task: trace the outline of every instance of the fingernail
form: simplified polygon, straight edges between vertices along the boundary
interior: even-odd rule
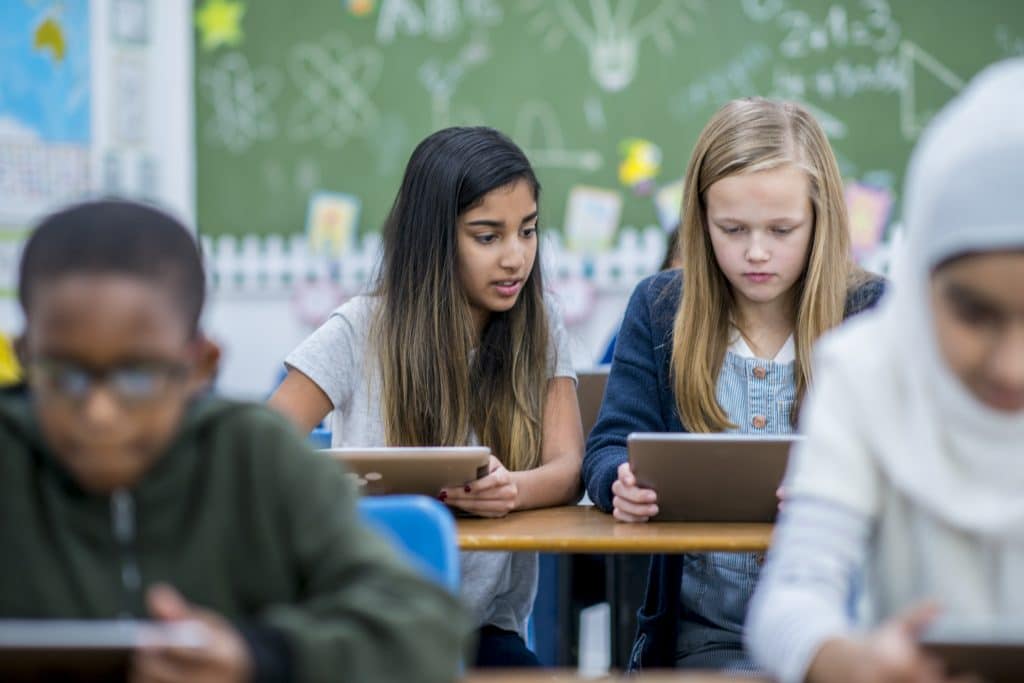
[[[466,493],[470,493],[471,491],[471,486],[467,484],[464,486],[464,490]]]
[[[447,499],[448,495],[446,491],[441,491],[438,497],[439,500],[443,502]]]

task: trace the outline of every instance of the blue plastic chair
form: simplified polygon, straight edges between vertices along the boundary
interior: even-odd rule
[[[391,495],[360,498],[358,508],[364,521],[391,541],[396,549],[414,566],[425,575],[457,594],[459,586],[459,558],[455,523],[451,514],[443,504],[429,497],[418,495]]]
[[[311,431],[307,439],[308,443],[315,449],[323,449],[331,447],[332,432],[329,430],[321,427],[317,427]]]

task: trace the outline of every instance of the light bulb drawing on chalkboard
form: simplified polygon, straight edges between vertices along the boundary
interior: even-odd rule
[[[604,163],[601,153],[595,149],[571,149],[566,146],[557,115],[549,103],[539,100],[525,102],[517,116],[513,131],[513,137],[523,148],[525,153],[535,167],[578,170],[592,172],[600,169]]]
[[[235,154],[244,152],[255,142],[273,138],[277,132],[277,122],[271,104],[280,92],[281,84],[280,74],[274,67],[266,66],[252,68],[244,55],[232,51],[220,58],[215,65],[202,69],[199,75],[200,84],[208,92],[214,115],[205,123],[205,135],[212,143],[222,145]]]
[[[341,147],[352,137],[366,137],[372,132],[379,118],[378,111],[369,94],[378,83],[382,69],[381,55],[376,49],[368,47],[353,48],[344,35],[336,32],[321,43],[300,43],[294,47],[288,68],[300,97],[289,114],[288,127],[291,138],[299,142],[314,141],[333,147]]]
[[[590,20],[586,18],[574,0],[529,0],[526,6],[537,13],[529,25],[536,33],[545,32],[544,45],[549,50],[558,49],[567,35],[575,38],[587,50],[591,75],[601,88],[610,92],[619,92],[631,83],[636,75],[639,47],[646,39],[651,39],[663,54],[669,54],[675,47],[674,32],[687,33],[693,30],[692,14],[702,3],[698,0],[667,0],[639,3],[634,0],[621,0],[613,4],[610,0],[588,0]],[[637,8],[644,8],[637,17]]]

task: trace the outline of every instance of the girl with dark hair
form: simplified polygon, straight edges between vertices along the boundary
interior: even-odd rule
[[[412,155],[393,206],[383,228],[383,253],[376,291],[348,302],[286,359],[289,374],[269,402],[307,432],[333,410],[333,446],[448,446],[482,444],[493,451],[489,474],[470,486],[437,492],[445,503],[473,514],[498,517],[513,510],[571,503],[579,496],[583,438],[567,336],[557,312],[544,299],[538,245],[538,181],[525,155],[510,139],[491,128],[477,127],[444,129],[423,140]],[[525,646],[525,628],[538,583],[536,553],[474,553],[462,554],[463,597],[475,611],[481,627],[477,666],[537,665],[537,658]]]

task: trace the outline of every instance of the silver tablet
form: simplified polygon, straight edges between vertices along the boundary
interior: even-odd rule
[[[1024,618],[981,620],[975,619],[963,620],[952,617],[940,617],[923,632],[920,638],[921,647],[928,653],[943,663],[949,675],[971,674],[988,683],[1006,683],[1020,681],[1024,675]]]
[[[784,476],[791,446],[802,438],[794,435],[758,436],[722,434],[635,433],[628,437],[629,461],[639,484],[657,491],[659,513],[653,520],[708,522],[774,522],[778,507],[777,490]]]
[[[71,681],[113,681],[128,680],[132,657],[137,648],[148,645],[153,646],[185,648],[201,647],[207,640],[207,630],[203,625],[193,622],[162,623],[131,620],[0,620],[0,681],[66,680]]]
[[[386,447],[382,448],[330,448],[323,451],[331,457],[344,464],[361,492],[367,495],[406,494],[419,494],[436,497],[442,488],[462,486],[487,474],[490,452],[487,447]]]

